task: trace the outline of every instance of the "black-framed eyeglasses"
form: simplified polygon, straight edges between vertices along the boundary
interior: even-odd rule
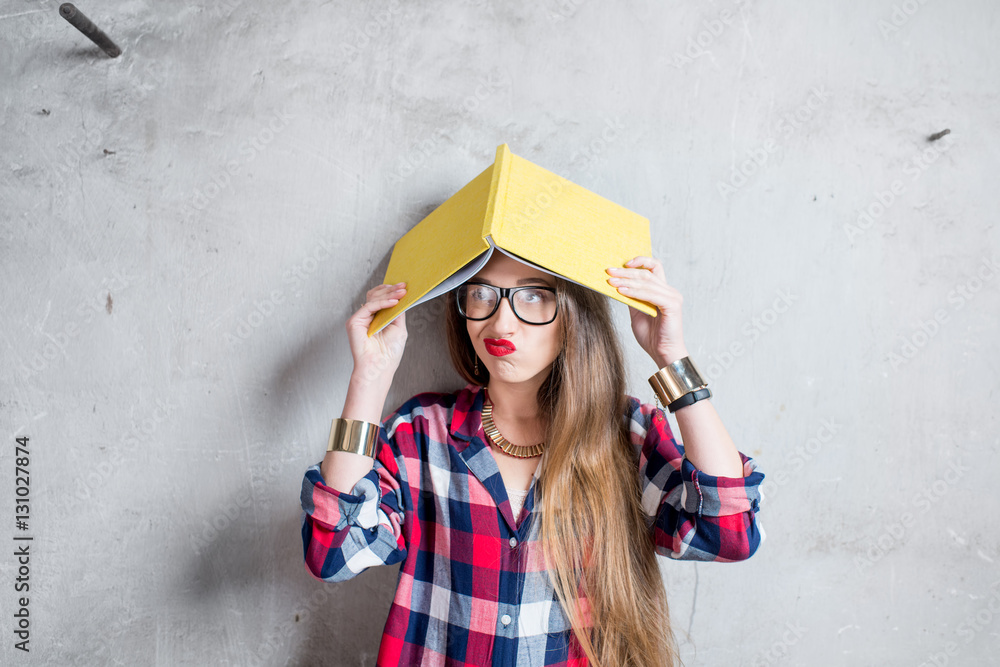
[[[515,316],[524,323],[535,325],[542,325],[550,323],[555,319],[558,311],[558,304],[555,288],[544,286],[526,286],[503,288],[484,283],[468,282],[456,287],[456,299],[460,315],[469,320],[480,321],[489,319],[498,310],[501,299],[506,297]]]

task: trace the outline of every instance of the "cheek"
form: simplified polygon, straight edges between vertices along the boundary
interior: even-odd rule
[[[477,322],[467,320],[466,330],[474,348],[478,350],[477,343],[478,345],[479,334],[482,328],[482,324]]]
[[[545,351],[546,357],[549,362],[554,361],[561,351],[563,346],[562,335],[557,329],[554,335],[549,336],[539,341],[539,349],[544,349]]]

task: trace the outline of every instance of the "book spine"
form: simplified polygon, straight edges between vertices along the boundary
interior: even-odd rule
[[[503,144],[497,148],[490,189],[489,201],[485,217],[482,235],[484,239],[492,237],[494,244],[502,233],[502,225],[505,215],[507,194],[509,190],[508,183],[510,176],[512,155],[507,144]]]

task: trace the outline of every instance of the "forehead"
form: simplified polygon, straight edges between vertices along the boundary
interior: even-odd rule
[[[498,251],[494,251],[488,263],[471,279],[503,287],[527,283],[554,286],[555,281],[551,275],[529,266]]]

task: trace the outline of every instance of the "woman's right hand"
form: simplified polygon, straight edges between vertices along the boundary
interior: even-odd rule
[[[368,329],[377,312],[396,305],[406,292],[405,283],[398,283],[394,285],[383,284],[375,287],[367,292],[365,304],[348,319],[346,327],[351,351],[354,362],[354,373],[367,382],[382,379],[387,382],[391,380],[401,360],[407,336],[405,321],[405,314],[401,314],[374,336],[368,337]]]

